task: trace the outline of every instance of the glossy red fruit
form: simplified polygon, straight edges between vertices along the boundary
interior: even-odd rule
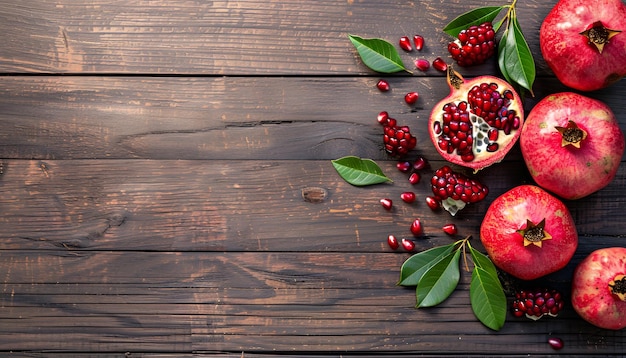
[[[413,169],[418,171],[427,168],[428,166],[429,165],[427,160],[423,157],[418,157],[413,163]]]
[[[447,211],[454,216],[459,211],[463,209],[467,204],[479,202],[487,196],[488,192],[488,188],[477,180],[468,177],[460,173],[454,171],[448,166],[444,166],[435,172],[431,180],[431,188],[434,195],[434,199]]]
[[[384,125],[388,124],[389,116],[388,112],[386,111],[382,111],[378,114],[377,119],[378,123]]]
[[[419,174],[414,172],[413,174],[412,172],[408,179],[409,182],[413,185],[417,184],[420,181],[421,177]]]
[[[600,328],[615,330],[626,328],[626,247],[608,247],[594,251],[581,262],[576,268],[573,275],[571,300],[573,308],[586,321]]]
[[[406,239],[405,238],[401,240],[401,244],[405,251],[413,251],[415,248],[415,244],[412,240]]]
[[[567,86],[582,91],[592,91],[606,87],[616,82],[626,75],[626,4],[621,0],[606,0],[598,1],[576,0],[559,0],[546,17],[541,25],[539,37],[540,47],[543,58],[561,82]]]
[[[379,200],[384,209],[389,210],[391,210],[393,205],[392,199],[384,198]]]
[[[400,245],[399,241],[397,239],[394,235],[389,235],[387,239],[387,242],[390,248],[394,250],[398,249]]]
[[[407,104],[411,105],[416,103],[419,97],[419,96],[418,92],[413,92],[415,91],[406,93],[404,99]]]
[[[607,105],[597,100],[572,92],[562,92],[549,95],[536,104],[529,114],[521,131],[520,146],[525,162],[534,181],[543,188],[565,199],[573,200],[587,196],[607,186],[616,176],[625,148],[625,139],[615,115]]]
[[[410,228],[411,233],[415,236],[421,236],[423,233],[423,228],[420,219],[415,219],[411,225]]]
[[[564,343],[562,339],[556,337],[552,337],[548,339],[548,343],[553,349],[558,350],[562,349],[564,347]]]
[[[424,59],[418,59],[414,61],[415,65],[416,68],[421,71],[427,71],[430,67],[430,63],[428,60]]]
[[[524,117],[522,99],[509,84],[501,79],[493,76],[480,76],[467,80],[451,68],[448,72],[447,79],[450,89],[449,95],[434,106],[430,116],[429,125],[429,132],[432,143],[443,158],[452,163],[471,168],[476,171],[501,161],[515,144],[520,135]]]
[[[377,88],[382,92],[386,92],[390,90],[390,85],[386,80],[380,79],[377,83]]]
[[[424,42],[424,38],[420,35],[414,35],[413,39],[415,47],[415,48],[417,51],[421,51],[423,48]]]
[[[448,70],[448,66],[444,60],[439,57],[437,57],[433,62],[432,64],[435,69],[441,72],[445,72]]]
[[[413,192],[404,192],[401,194],[401,198],[404,202],[409,203],[413,203],[416,199],[416,194]]]
[[[412,135],[408,126],[393,126],[389,124],[392,121],[388,121],[388,124],[383,127],[383,142],[385,150],[391,157],[401,157],[405,155],[416,146],[417,141],[415,137]]]
[[[452,236],[457,234],[458,231],[456,225],[454,224],[445,224],[442,229],[445,233]]]
[[[435,197],[429,196],[428,195],[425,199],[427,205],[431,210],[436,211],[440,209],[441,207],[439,200],[438,201]]]
[[[403,50],[408,52],[412,51],[412,48],[410,40],[408,36],[402,36],[399,40],[399,45]]]
[[[412,166],[410,162],[406,161],[401,161],[396,164],[397,169],[401,172],[406,173],[410,170]]]
[[[482,64],[495,53],[495,32],[491,22],[486,22],[479,25],[474,25],[460,32],[457,39],[448,45],[448,50],[452,57],[458,65],[464,67]]]
[[[522,280],[533,280],[564,268],[569,262],[573,256],[578,244],[578,237],[574,221],[568,209],[559,199],[537,186],[533,185],[520,185],[506,192],[494,200],[487,210],[480,227],[480,239],[493,263],[502,270]]]

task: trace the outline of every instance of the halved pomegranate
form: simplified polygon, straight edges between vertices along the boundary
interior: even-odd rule
[[[450,89],[450,94],[436,105],[432,110],[429,123],[429,131],[432,142],[439,153],[449,162],[466,167],[472,168],[475,172],[497,162],[501,161],[519,138],[524,116],[521,98],[508,82],[493,76],[481,76],[466,80],[448,65],[447,78]]]

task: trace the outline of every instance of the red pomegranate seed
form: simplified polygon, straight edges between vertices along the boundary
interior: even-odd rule
[[[440,209],[440,202],[436,199],[433,197],[429,196],[425,198],[425,200],[427,205],[431,210],[436,211]]]
[[[409,182],[414,185],[418,183],[420,181],[421,177],[418,173],[412,173],[409,177]]]
[[[424,38],[422,36],[418,35],[414,35],[413,39],[414,41],[415,48],[417,51],[421,51],[423,47],[424,42]]]
[[[562,340],[562,339],[554,337],[555,338],[549,338],[548,341],[549,344],[553,349],[558,350],[562,349],[564,347],[564,343]]]
[[[410,229],[410,230],[414,236],[419,236],[423,234],[423,230],[421,222],[419,219],[415,219],[413,223],[411,224]]]
[[[379,113],[377,117],[377,120],[380,124],[385,125],[387,124],[389,117],[389,116],[388,112],[384,111],[383,111]]]
[[[419,96],[417,92],[410,92],[406,94],[404,98],[406,103],[409,104],[413,104],[417,102]]]
[[[435,69],[439,71],[443,72],[447,71],[447,65],[444,60],[439,57],[437,57],[433,62],[432,64]]]
[[[414,62],[416,68],[421,71],[427,71],[430,67],[430,63],[428,60],[424,59],[418,59]]]
[[[387,198],[382,198],[384,199],[380,199],[380,202],[384,209],[385,208],[387,210],[391,210],[392,208],[393,203],[392,200]]]
[[[380,79],[377,83],[377,87],[381,92],[385,92],[390,90],[390,86],[389,84],[386,80]]]
[[[408,172],[411,167],[411,163],[406,161],[401,161],[396,164],[397,169],[402,172],[404,173]]]
[[[442,229],[445,233],[452,236],[457,234],[457,228],[455,224],[445,224]]]
[[[415,243],[412,241],[408,239],[403,239],[402,238],[401,243],[403,247],[406,251],[413,251],[415,248]]]
[[[420,170],[425,169],[428,165],[428,161],[423,157],[419,157],[414,161],[413,165],[413,169],[416,170]]]
[[[390,248],[394,250],[398,249],[400,245],[400,244],[397,239],[394,235],[389,235],[387,239],[387,242]]]
[[[407,203],[412,203],[415,201],[416,197],[415,193],[413,192],[403,192],[400,197],[401,197],[402,200]]]
[[[412,51],[412,49],[409,37],[405,36],[402,36],[399,41],[399,45],[403,50],[408,52]]]

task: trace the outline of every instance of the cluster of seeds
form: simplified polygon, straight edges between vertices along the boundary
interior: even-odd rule
[[[495,53],[495,32],[491,22],[486,22],[477,26],[471,26],[467,29],[461,31],[458,35],[458,39],[448,45],[448,50],[454,60],[461,66],[470,66],[482,64]]]
[[[561,293],[554,289],[540,288],[539,289],[529,290],[521,290],[515,293],[515,299],[512,304],[512,312],[515,317],[520,317],[525,316],[533,320],[537,320],[545,315],[556,317],[563,307],[564,303]]]
[[[521,121],[515,110],[509,110],[508,108],[514,97],[513,91],[507,89],[501,93],[498,90],[498,85],[495,83],[483,83],[479,86],[475,86],[468,92],[468,102],[472,113],[482,118],[492,127],[502,130],[506,135],[510,134],[512,129],[515,130],[519,129]]]

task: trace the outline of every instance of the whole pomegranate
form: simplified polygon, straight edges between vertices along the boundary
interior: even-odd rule
[[[590,323],[601,328],[617,330],[626,327],[626,247],[611,247],[596,250],[584,259],[575,269],[572,284],[572,306],[581,317]]]
[[[488,254],[495,265],[504,271],[518,278],[525,280],[532,280],[564,268],[571,259],[577,247],[578,237],[573,219],[565,205],[558,199],[539,187],[532,185],[522,185],[511,189],[494,200],[490,205],[480,226],[480,238]]]
[[[626,5],[620,0],[560,0],[545,18],[540,29],[540,47],[544,59],[560,81],[567,86],[581,91],[591,91],[606,87],[622,78],[626,73],[626,15]]]
[[[466,80],[448,65],[447,74],[447,79],[450,89],[450,94],[434,106],[429,119],[429,129],[430,137],[437,151],[448,161],[477,171],[502,160],[518,139],[523,122],[524,115],[520,97],[508,83],[496,77],[490,76],[481,76]]]
[[[616,175],[625,147],[624,136],[614,115],[608,106],[597,100],[571,92],[562,92],[547,96],[535,105],[528,115],[521,131],[520,146],[524,159],[532,177],[539,186],[563,198],[572,200],[586,196],[608,185]]]

